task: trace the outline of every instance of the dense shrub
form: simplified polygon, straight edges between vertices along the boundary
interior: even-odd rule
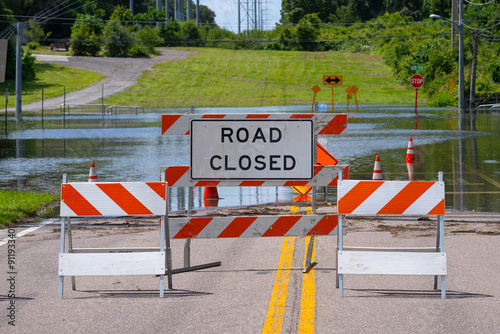
[[[133,35],[130,29],[122,25],[119,21],[111,20],[106,25],[103,32],[103,47],[105,55],[111,57],[124,57],[128,55],[134,41]]]
[[[36,72],[35,63],[36,59],[31,53],[31,51],[27,51],[26,54],[23,55],[22,60],[22,78],[28,80],[32,80],[36,78]]]
[[[131,51],[132,56],[137,57],[140,50],[144,51],[144,56],[149,56],[156,53],[155,48],[157,46],[160,44],[160,40],[159,33],[158,29],[150,26],[145,26],[138,30],[135,36],[135,43],[132,48]]]
[[[98,37],[94,31],[93,27],[87,24],[83,24],[72,28],[72,32],[70,41],[71,49],[73,55],[82,56],[96,56],[100,52],[101,48],[101,43]]]

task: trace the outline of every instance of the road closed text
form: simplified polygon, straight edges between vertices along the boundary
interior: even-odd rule
[[[191,178],[196,179],[260,179],[312,179],[312,136],[313,126],[311,120],[212,120],[206,120],[198,119],[191,122]]]

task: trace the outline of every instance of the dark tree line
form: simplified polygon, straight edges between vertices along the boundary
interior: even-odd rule
[[[433,13],[445,16],[449,15],[451,8],[451,0],[282,0],[281,23],[298,23],[306,14],[317,14],[323,23],[349,23],[364,22],[378,17],[386,13],[394,13],[399,12],[401,15],[411,17],[415,20],[420,20]]]

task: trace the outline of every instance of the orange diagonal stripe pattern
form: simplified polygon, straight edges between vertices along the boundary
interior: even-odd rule
[[[162,115],[162,128],[161,133],[163,134],[182,116],[180,115]]]
[[[336,215],[324,215],[320,220],[308,233],[307,235],[329,235],[338,224],[338,216]]]
[[[77,216],[101,216],[102,214],[70,184],[63,184],[61,191],[61,201],[65,203]]]
[[[241,236],[248,228],[258,217],[236,217],[220,234],[217,238],[237,238]]]
[[[181,177],[189,171],[189,166],[172,166],[166,168],[165,173],[166,182],[168,182],[169,186],[173,187]]]
[[[395,196],[379,211],[378,210],[377,214],[402,214],[426,191],[434,184],[431,182],[425,182],[413,181],[415,182],[410,182]]]
[[[291,227],[297,223],[297,221],[302,217],[300,216],[283,216],[278,218],[274,224],[262,235],[264,237],[283,236],[289,231]]]
[[[320,135],[326,134],[339,134],[345,130],[347,125],[347,115],[343,114],[341,115],[337,115],[318,133]]]
[[[347,214],[351,213],[362,203],[375,191],[385,182],[383,181],[360,181],[346,194],[338,200],[338,214]]]
[[[206,217],[202,218],[191,218],[187,224],[183,226],[183,227],[173,238],[180,239],[195,238],[212,220],[214,218],[209,217]]]
[[[98,183],[97,186],[114,202],[123,210],[129,215],[150,215],[153,213],[146,207],[124,187],[119,183]]]

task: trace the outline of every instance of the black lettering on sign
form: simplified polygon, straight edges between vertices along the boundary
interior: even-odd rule
[[[221,131],[221,142],[224,143],[224,137],[227,137],[232,144],[233,141],[231,137],[233,134],[233,130],[230,128],[222,128]]]
[[[222,158],[221,156],[217,155],[213,156],[210,160],[210,166],[212,169],[213,170],[219,170],[223,167],[219,166],[215,166],[214,163],[214,159],[216,159],[221,160]]]
[[[287,170],[291,170],[295,168],[296,162],[294,157],[290,155],[285,155],[283,164],[284,168],[282,169]],[[289,162],[290,162],[290,164],[286,163]]]

